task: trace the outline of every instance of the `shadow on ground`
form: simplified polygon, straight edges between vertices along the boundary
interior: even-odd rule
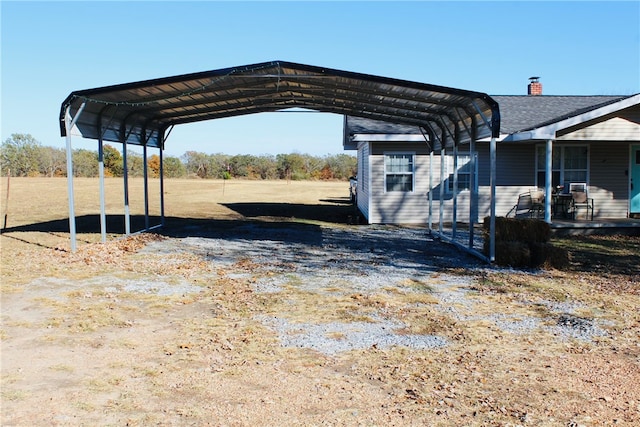
[[[315,205],[303,204],[281,203],[231,203],[222,205],[238,213],[246,218],[271,217],[289,218],[313,221],[319,221],[342,224],[350,223],[352,218],[356,212],[355,208],[348,201],[336,200],[326,200],[334,204],[319,204]]]
[[[304,222],[311,221],[340,224],[350,223],[354,215],[354,208],[348,199],[322,200],[333,204],[312,205],[283,203],[245,203],[225,204],[224,206],[241,215],[244,219],[224,219],[177,217],[165,217],[165,227],[155,228],[161,224],[161,216],[149,215],[147,224],[144,215],[130,215],[130,232],[135,233],[151,227],[153,232],[170,237],[192,237],[238,239],[266,238],[297,243],[315,244],[321,241],[320,225]],[[2,234],[10,238],[14,238],[30,243],[22,237],[12,236],[12,233],[27,232],[36,232],[53,234],[62,233],[69,233],[70,227],[68,218],[10,227],[2,230]],[[100,234],[100,215],[76,216],[76,233],[81,234]],[[125,234],[125,222],[124,215],[106,215],[106,234]]]
[[[279,219],[290,227],[290,220],[315,221],[342,224],[347,224],[355,214],[355,209],[347,199],[336,199],[322,201],[334,204],[321,204],[315,205],[283,203],[235,203],[222,205],[242,215],[246,219],[270,218],[270,223],[275,227]],[[188,227],[192,229],[199,228],[211,230],[233,227],[235,225],[242,224],[243,220],[221,220],[210,218],[165,217],[165,231],[156,231],[160,233],[172,233],[171,229]],[[69,222],[68,218],[54,220],[11,227],[2,229],[2,233],[21,232],[69,233]],[[76,216],[76,233],[100,233],[100,215],[95,215]],[[112,234],[124,234],[125,230],[124,215],[106,215],[106,232]],[[147,226],[144,215],[130,215],[130,226],[131,232],[143,231]],[[148,226],[153,227],[161,224],[161,218],[156,215],[150,215]]]
[[[165,217],[165,227],[151,229],[153,233],[180,239],[185,238],[217,239],[236,243],[249,257],[253,251],[283,251],[290,253],[292,262],[303,262],[309,266],[322,261],[322,268],[329,268],[340,263],[357,259],[359,254],[373,254],[368,262],[404,268],[407,264],[429,269],[455,264],[478,265],[477,260],[449,245],[436,241],[425,228],[409,228],[389,226],[359,226],[347,225],[354,216],[354,206],[348,203],[308,205],[283,203],[237,203],[224,205],[241,215],[243,219],[223,219],[172,217]],[[69,234],[69,223],[67,218],[9,228],[3,231],[6,237],[41,246],[38,238],[31,238],[17,232],[37,232],[55,234],[62,239]],[[85,215],[76,218],[76,230],[78,234],[100,234],[100,215]],[[124,234],[124,215],[107,215],[107,234]],[[145,229],[145,217],[133,214],[130,218],[132,233]],[[324,261],[314,255],[318,248],[329,251],[335,255]],[[161,224],[160,216],[149,216],[149,227]]]
[[[616,235],[610,235],[595,235],[573,236],[555,239],[553,244],[566,248],[571,255],[571,264],[568,270],[576,272],[587,272],[603,274],[607,273],[627,275],[636,282],[640,281],[640,236]]]
[[[322,200],[333,204],[312,205],[281,203],[236,203],[223,205],[239,214],[244,219],[225,219],[174,217],[165,217],[165,227],[152,229],[154,233],[177,238],[191,237],[214,238],[233,240],[268,240],[315,246],[322,245],[327,238],[320,225],[311,223],[317,221],[329,224],[351,224],[356,215],[354,206],[345,199]],[[573,244],[566,244],[573,261],[570,270],[577,271],[621,274],[637,278],[640,273],[640,265],[637,261],[638,255],[638,237],[620,236],[586,236],[572,238]],[[412,236],[404,235],[400,226],[395,233],[388,234],[390,226],[384,227],[386,234],[375,227],[363,227],[349,226],[341,233],[333,235],[337,245],[352,251],[372,251],[385,250],[399,256],[407,251],[414,251],[424,257],[462,256],[449,248],[443,249],[442,245],[430,244],[425,245],[425,238],[429,242],[428,232],[414,241]],[[12,233],[35,232],[54,234],[61,239],[70,232],[68,217],[55,220],[11,227],[2,230],[3,236],[39,246],[45,246],[39,239]],[[80,234],[100,234],[100,215],[85,215],[76,217],[76,231]],[[106,215],[106,229],[108,234],[124,234],[124,215]],[[131,232],[143,231],[146,227],[144,215],[131,215]],[[161,225],[160,216],[149,216],[149,227]],[[354,229],[363,231],[357,237],[353,233]]]

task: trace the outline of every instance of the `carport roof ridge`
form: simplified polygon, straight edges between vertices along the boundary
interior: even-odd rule
[[[500,116],[498,103],[485,93],[282,61],[267,62],[90,89],[72,92],[62,103],[59,117],[61,136],[67,136],[65,121],[67,113],[75,119],[75,129],[85,138],[163,148],[166,130],[175,125],[262,112],[274,112],[296,107],[418,127],[445,138],[448,145],[452,145],[455,137],[460,142],[469,141],[472,137],[483,138],[500,135]]]

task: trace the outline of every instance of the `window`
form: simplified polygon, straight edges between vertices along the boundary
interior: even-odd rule
[[[412,192],[414,183],[414,153],[391,153],[385,155],[384,159],[385,163],[385,186],[386,192]]]
[[[583,145],[577,146],[575,145],[553,146],[552,157],[552,187],[555,188],[566,183],[573,182],[587,182],[588,172],[588,147]],[[536,160],[537,167],[536,185],[543,188],[545,184],[546,152],[546,146],[538,146]]]
[[[467,153],[458,155],[458,193],[462,191],[469,191],[471,188],[471,179],[472,173],[471,156]],[[454,185],[454,156],[447,156],[447,172],[448,170],[447,189],[448,193],[453,193]],[[474,174],[475,175],[476,189],[477,187],[477,168]],[[477,155],[475,155],[476,159],[476,166],[477,164]]]

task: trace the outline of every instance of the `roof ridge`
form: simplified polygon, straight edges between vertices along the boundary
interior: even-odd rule
[[[525,95],[527,94],[520,95],[497,95],[489,95],[492,97],[510,97],[529,98],[533,99],[548,98],[554,97],[555,98],[625,98],[632,97],[638,94],[626,95]]]

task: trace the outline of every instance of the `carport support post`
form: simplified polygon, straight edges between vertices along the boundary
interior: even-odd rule
[[[491,199],[490,214],[489,259],[491,263],[495,262],[495,230],[496,226],[495,222],[496,210],[496,145],[496,137],[492,137],[490,141],[490,185]]]
[[[444,224],[443,226],[444,207],[444,179],[445,157],[446,153],[444,144],[445,142],[443,137],[440,153],[440,175],[439,214],[439,230],[440,234],[444,234],[443,233]]]
[[[433,217],[433,169],[434,151],[432,147],[429,156],[429,186],[428,201],[429,205],[428,210],[428,227],[431,232],[433,220],[432,215]]]
[[[99,182],[100,202],[100,217],[101,239],[102,243],[106,243],[106,225],[105,192],[104,167],[104,158],[103,141],[102,136],[100,133],[98,141]]]
[[[144,194],[145,216],[145,230],[148,231],[150,227],[149,224],[149,206],[148,183],[148,167],[147,160],[148,162],[147,155],[147,146],[146,143],[143,147],[143,166],[144,188]]]
[[[468,244],[470,249],[473,249],[475,237],[474,235],[476,218],[478,213],[478,195],[476,177],[476,168],[477,166],[475,150],[476,152],[476,127],[472,126],[472,133],[469,145],[470,160],[469,158],[470,166],[470,187],[469,222],[469,240]]]
[[[544,219],[547,223],[551,224],[551,210],[552,188],[552,158],[553,140],[550,139],[546,141],[546,151],[545,180],[545,215]]]
[[[77,251],[76,228],[75,207],[74,198],[73,173],[73,162],[71,138],[71,132],[75,123],[81,114],[86,104],[82,103],[75,116],[72,120],[69,105],[66,109],[65,118],[66,144],[66,151],[67,174],[68,190],[69,212],[70,245],[71,251],[73,252]]]
[[[164,142],[160,140],[159,155],[159,163],[160,171],[159,169],[160,178],[159,176],[160,182],[160,206],[161,224],[164,228],[165,222],[165,217],[164,194],[164,178],[163,155],[163,146]]]
[[[130,220],[129,197],[128,175],[127,152],[127,146],[126,139],[123,138],[122,145],[123,143],[123,173],[124,193],[124,197],[125,231],[125,235],[128,236],[130,235]]]
[[[457,224],[458,190],[458,141],[454,144],[453,153],[453,209],[452,216],[452,238],[456,239],[457,233]]]

